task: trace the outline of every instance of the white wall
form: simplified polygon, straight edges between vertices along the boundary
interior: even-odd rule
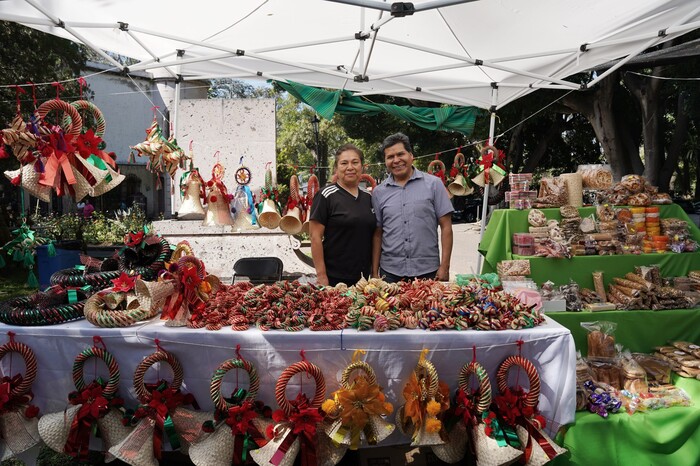
[[[218,159],[226,169],[224,182],[232,195],[237,187],[234,175],[239,166],[240,157],[244,156],[243,164],[251,170],[252,180],[249,186],[257,196],[264,182],[265,166],[269,161],[275,177],[276,173],[276,148],[275,107],[274,99],[187,99],[180,102],[177,120],[177,138],[179,145],[187,151],[191,139],[193,143],[194,163],[205,181],[211,179],[212,166],[217,162],[216,151],[220,152]],[[176,185],[174,200],[176,212],[180,203],[179,189]],[[178,171],[176,178],[178,182],[182,171]]]

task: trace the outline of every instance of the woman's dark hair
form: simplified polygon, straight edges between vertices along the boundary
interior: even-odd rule
[[[413,150],[409,138],[405,134],[401,133],[395,133],[385,138],[380,148],[380,152],[382,157],[384,157],[386,147],[387,148],[393,146],[399,143],[402,143],[406,151],[413,154]]]

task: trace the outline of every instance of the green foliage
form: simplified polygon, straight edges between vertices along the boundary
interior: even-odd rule
[[[86,244],[99,244],[103,245],[120,244],[123,242],[124,235],[130,231],[137,231],[142,229],[146,223],[145,214],[136,203],[131,208],[126,211],[120,211],[115,214],[115,218],[110,218],[101,212],[95,211],[85,226],[83,233],[83,239]]]
[[[215,98],[228,99],[239,98],[249,98],[274,97],[275,90],[270,86],[255,86],[249,82],[228,78],[216,79],[211,80],[211,85],[208,91],[208,98]]]
[[[86,221],[82,216],[73,213],[58,215],[53,213],[48,216],[43,216],[37,212],[30,217],[30,221],[34,228],[43,235],[57,241],[81,240]]]

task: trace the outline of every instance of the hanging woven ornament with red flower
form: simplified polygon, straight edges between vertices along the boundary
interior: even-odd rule
[[[172,449],[187,454],[188,450],[201,434],[201,425],[209,417],[206,413],[194,411],[183,407],[191,404],[197,410],[198,406],[193,394],[186,394],[180,391],[184,376],[182,366],[174,355],[162,349],[156,339],[157,351],[144,359],[137,367],[134,374],[134,388],[140,403],[134,412],[129,414],[126,418],[135,428],[119,443],[108,450],[110,454],[132,466],[157,466],[162,458],[162,451],[166,440]],[[145,383],[146,372],[156,363],[167,363],[173,371],[173,381],[160,380],[154,383]]]
[[[495,399],[496,415],[499,423],[503,423],[503,428],[510,431],[514,430],[517,435],[517,440],[524,451],[524,465],[541,466],[558,456],[564,454],[567,450],[554,443],[544,431],[546,424],[544,417],[540,415],[537,409],[540,392],[540,380],[538,372],[532,363],[522,356],[514,355],[505,359],[499,367],[496,378],[500,393]],[[509,370],[514,367],[520,370],[524,370],[529,382],[529,388],[527,392],[519,384],[514,387],[509,386],[508,375]],[[508,436],[512,438],[512,433]]]
[[[449,197],[452,198],[452,194],[447,188],[447,178],[446,169],[444,164],[439,158],[440,154],[439,153],[435,155],[435,159],[429,163],[426,171],[427,173],[437,177],[442,181],[442,183],[446,190]]]
[[[250,453],[266,443],[265,434],[267,428],[271,423],[271,409],[255,399],[261,384],[256,370],[251,362],[244,359],[240,358],[225,360],[215,371],[211,379],[210,392],[215,408],[214,421],[208,420],[201,426],[204,433],[203,438],[190,448],[190,458],[196,466],[229,466],[233,464],[246,464],[250,457]],[[248,390],[236,386],[230,397],[223,397],[222,386],[224,376],[233,370],[242,370],[247,373],[249,381]]]
[[[66,454],[80,461],[88,461],[89,446],[92,433],[99,431],[105,451],[122,441],[132,429],[122,423],[123,413],[123,400],[117,396],[120,377],[119,367],[112,354],[106,350],[100,337],[94,337],[95,345],[101,343],[102,347],[94,346],[83,351],[76,357],[73,367],[73,378],[76,390],[68,395],[68,401],[71,406],[65,410],[44,415],[39,421],[38,429],[44,443],[55,451]],[[109,371],[109,379],[105,381],[99,377],[88,384],[83,378],[85,362],[93,358],[102,360],[106,364]],[[108,452],[106,460],[114,459]]]
[[[444,444],[447,436],[442,419],[450,404],[449,397],[449,387],[443,382],[439,381],[437,371],[431,362],[426,359],[428,350],[424,349],[416,366],[403,390],[403,396],[406,403],[397,411],[396,420],[397,426],[401,432],[410,437],[412,446],[428,446]]]
[[[494,186],[498,186],[505,178],[507,174],[505,163],[505,153],[491,145],[485,145],[480,151],[480,155],[477,164],[478,174],[472,180],[477,186],[484,187],[490,183]]]
[[[139,156],[148,157],[147,169],[155,174],[167,174],[171,179],[171,184],[174,190],[175,175],[179,167],[187,157],[184,151],[177,145],[177,142],[172,135],[169,139],[165,138],[154,114],[154,119],[151,125],[146,131],[147,136],[146,140],[131,147],[131,149],[136,150]],[[159,183],[158,189],[162,188]]]
[[[326,433],[334,443],[340,446],[354,450],[358,449],[363,440],[370,445],[375,445],[390,435],[395,429],[394,425],[384,419],[393,412],[393,405],[386,401],[382,388],[378,385],[375,372],[369,364],[357,358],[366,352],[358,349],[353,356],[351,364],[344,369],[341,376],[341,388],[332,394],[332,398],[325,401],[322,406],[322,410],[326,413]]]
[[[0,460],[4,461],[13,458],[35,446],[41,442],[38,430],[38,417],[39,409],[31,403],[33,396],[31,389],[37,375],[37,362],[33,350],[25,344],[15,341],[13,332],[8,332],[10,340],[0,347],[0,359],[17,352],[23,358],[25,370],[24,375],[18,374],[10,376],[4,376],[0,381]]]
[[[305,204],[307,211],[310,211],[315,196],[320,189],[318,177],[314,173],[314,165],[310,169],[310,174],[309,178],[307,182],[307,194],[305,198]],[[302,228],[303,233],[309,234],[309,215],[307,215],[303,223]]]
[[[460,149],[456,154],[448,177],[449,183],[447,187],[450,193],[456,196],[465,196],[471,194],[474,190],[470,180],[468,180],[468,169],[466,165],[465,158]]]
[[[226,186],[223,181],[226,169],[221,163],[217,162],[212,169],[212,178],[206,183],[207,191],[206,198],[207,210],[205,218],[203,222],[203,226],[234,225],[234,220],[231,209],[231,202],[234,196],[229,193]]]
[[[189,320],[197,320],[204,312],[206,303],[216,294],[221,284],[218,277],[207,273],[203,261],[191,255],[185,255],[169,264],[167,270],[159,277],[159,281],[173,282],[175,289],[166,299],[163,307],[162,316],[168,326],[185,326]]]
[[[295,172],[290,178],[289,187],[290,192],[287,203],[286,212],[280,221],[279,226],[281,230],[290,235],[295,235],[301,232],[305,215],[306,213],[302,195],[299,185],[299,180],[298,176]]]
[[[180,180],[180,194],[181,204],[177,216],[177,220],[203,220],[206,214],[203,205],[206,200],[205,183],[200,174],[198,169],[194,167],[193,161],[194,155],[192,152],[192,142],[190,142],[189,165],[189,169],[182,174]]]
[[[265,179],[265,184],[261,189],[259,202],[257,206],[258,210],[258,221],[261,226],[270,229],[277,229],[280,225],[281,218],[280,211],[281,213],[280,196],[273,179],[273,175],[270,161],[266,164]]]
[[[333,466],[341,460],[346,448],[335,447],[322,430],[323,415],[319,408],[325,398],[325,380],[319,367],[307,361],[301,352],[303,360],[293,364],[283,371],[275,385],[275,397],[280,409],[272,414],[274,425],[269,426],[266,432],[269,442],[261,448],[251,453],[252,458],[259,466],[292,466],[297,456],[301,455],[301,466]],[[315,383],[315,395],[311,400],[301,391],[294,400],[288,400],[286,394],[288,382],[297,374],[308,375],[312,377]]]

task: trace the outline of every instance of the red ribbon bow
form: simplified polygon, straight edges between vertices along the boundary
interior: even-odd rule
[[[88,459],[90,435],[94,424],[107,413],[112,405],[121,405],[121,400],[118,399],[108,400],[103,394],[104,387],[97,382],[94,382],[80,392],[75,392],[69,395],[70,403],[74,405],[81,405],[72,422],[68,438],[64,447],[64,452],[75,458],[79,458],[82,462]]]

